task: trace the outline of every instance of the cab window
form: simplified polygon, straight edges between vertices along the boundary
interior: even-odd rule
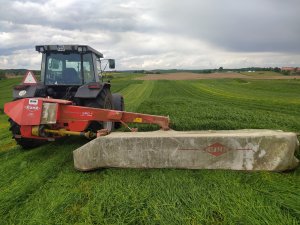
[[[45,80],[45,84],[48,85],[81,85],[82,83],[81,68],[81,58],[79,54],[73,53],[68,54],[60,53],[48,53],[47,56],[46,63]]]

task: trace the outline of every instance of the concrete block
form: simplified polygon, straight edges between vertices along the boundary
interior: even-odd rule
[[[171,168],[196,169],[254,170],[281,171],[292,169],[296,167],[299,161],[295,156],[295,151],[299,149],[299,144],[295,133],[270,130],[233,130],[229,131],[184,131],[186,132],[172,131],[136,132],[116,132],[112,133],[107,136],[97,138],[77,149],[73,153],[75,168],[82,171],[93,170],[99,168],[110,167],[133,168]]]

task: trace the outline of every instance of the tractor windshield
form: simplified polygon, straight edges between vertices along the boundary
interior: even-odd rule
[[[90,53],[78,54],[80,53],[60,53],[53,52],[47,53],[46,58],[45,83],[47,85],[81,85],[85,83],[94,82],[95,80],[93,66],[92,54]]]

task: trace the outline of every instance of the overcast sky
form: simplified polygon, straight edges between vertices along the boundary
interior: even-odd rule
[[[36,0],[28,1],[0,0],[0,68],[16,68],[39,69],[41,57],[34,49],[34,45],[49,44],[87,44],[104,53],[105,57],[116,59],[118,69],[142,69],[173,68],[177,69],[214,68],[233,68],[255,66],[267,67],[284,66],[300,66],[300,0],[156,0],[140,0],[136,1],[124,0]]]

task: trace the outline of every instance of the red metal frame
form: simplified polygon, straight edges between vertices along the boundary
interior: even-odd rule
[[[168,117],[137,113],[105,109],[92,108],[88,107],[76,106],[70,101],[58,99],[44,98],[26,98],[4,104],[4,111],[11,119],[21,126],[21,136],[27,138],[35,138],[44,139],[46,138],[32,135],[32,127],[41,125],[41,119],[43,111],[43,103],[56,103],[56,124],[46,124],[47,127],[55,130],[64,129],[71,131],[82,132],[86,130],[92,121],[110,122],[120,122],[123,124],[127,125],[127,123],[136,123],[155,124],[160,126],[164,130],[168,130],[170,121]]]

